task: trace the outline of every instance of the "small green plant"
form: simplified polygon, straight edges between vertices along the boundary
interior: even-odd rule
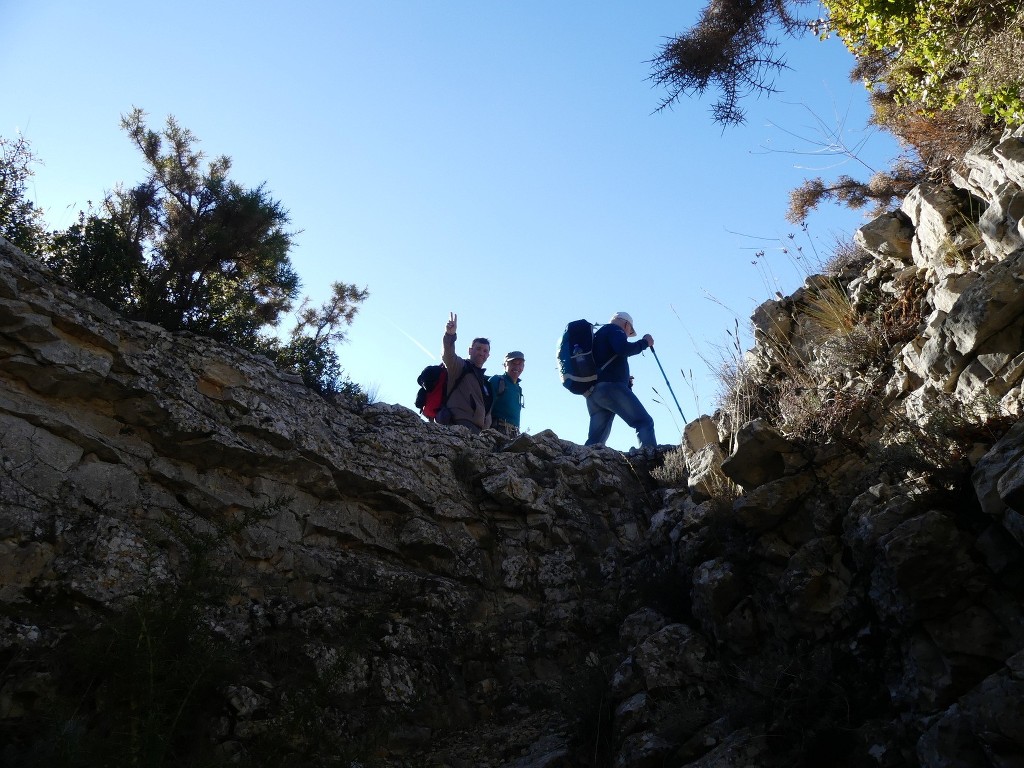
[[[924,113],[947,110],[973,95],[982,103],[998,103],[994,94],[1006,92],[1014,82],[982,80],[975,63],[981,51],[987,51],[999,31],[1005,29],[1008,20],[1020,18],[1020,6],[1011,0],[993,0],[985,3],[968,0],[935,0],[927,4],[884,2],[873,0],[827,0],[825,4],[829,12],[828,25],[822,36],[836,32],[857,57],[878,62],[875,76],[868,85],[884,84],[898,102],[913,103]],[[1006,73],[1012,78],[1020,69]]]
[[[1016,15],[1004,19],[1000,29],[978,50],[974,63],[973,74],[978,80],[979,90],[974,100],[983,114],[1011,126],[1024,125],[1024,76],[1021,72],[1021,63],[1024,59],[1024,9],[1019,9]]]

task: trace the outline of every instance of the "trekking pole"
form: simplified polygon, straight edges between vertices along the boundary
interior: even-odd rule
[[[653,347],[654,346],[648,347],[654,356],[659,368],[660,369],[675,403],[685,423],[687,420],[678,402],[667,376]]]

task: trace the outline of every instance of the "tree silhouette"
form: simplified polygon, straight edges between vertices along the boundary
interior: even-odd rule
[[[195,149],[196,137],[169,116],[161,133],[147,129],[143,111],[135,107],[120,123],[145,159],[148,168],[147,179],[132,187],[117,186],[104,200],[99,210],[81,215],[77,224],[57,235],[43,260],[75,286],[132,318],[148,321],[173,331],[188,330],[252,349],[262,327],[277,325],[282,314],[291,308],[300,284],[288,257],[292,241],[287,213],[261,186],[248,190],[228,178],[231,159],[220,155],[203,168],[204,155]]]
[[[37,253],[44,240],[45,230],[42,221],[42,211],[26,198],[26,183],[33,173],[32,166],[37,160],[27,140],[21,134],[13,141],[0,136],[0,235],[18,247],[30,253]]]

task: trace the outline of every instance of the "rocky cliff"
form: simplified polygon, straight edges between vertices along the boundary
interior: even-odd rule
[[[405,407],[327,402],[262,359],[203,339],[125,320],[63,286],[28,256],[2,243],[0,275],[0,758],[4,765],[517,766],[521,768],[691,766],[1015,766],[1024,764],[1024,430],[1019,421],[1024,358],[1024,141],[1021,133],[972,152],[952,186],[922,186],[897,210],[860,230],[860,260],[756,311],[757,342],[741,372],[772,400],[749,420],[728,409],[688,425],[683,447],[653,457],[574,445],[549,432],[506,439],[423,422]],[[839,291],[852,309],[847,325],[826,323],[815,309],[825,291]],[[941,412],[960,417],[943,432],[932,417]]]

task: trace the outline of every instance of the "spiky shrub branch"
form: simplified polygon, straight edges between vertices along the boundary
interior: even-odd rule
[[[778,50],[779,42],[771,36],[773,30],[780,28],[791,34],[807,31],[809,23],[800,21],[791,14],[790,7],[801,3],[778,0],[714,0],[706,5],[696,25],[686,33],[668,41],[653,60],[651,79],[669,92],[658,109],[669,107],[687,95],[702,95],[710,89],[716,89],[719,95],[712,108],[713,121],[726,126],[743,124],[746,116],[740,102],[748,96],[775,92],[774,76],[786,68],[785,59]]]

